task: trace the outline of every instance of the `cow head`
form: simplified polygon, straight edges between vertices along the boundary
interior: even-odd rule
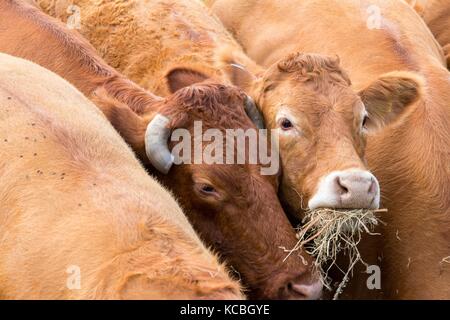
[[[175,164],[171,151],[179,144],[171,140],[171,135],[181,129],[191,133],[192,142],[195,141],[195,124],[201,121],[203,134],[209,129],[214,129],[224,133],[226,129],[256,129],[255,125],[246,114],[252,114],[255,119],[255,107],[247,95],[235,87],[209,83],[202,83],[183,88],[184,80],[195,78],[195,73],[186,74],[180,70],[180,77],[172,75],[173,88],[178,90],[165,99],[155,101],[147,110],[138,114],[129,108],[114,101],[109,102],[104,96],[97,102],[113,125],[137,153],[146,165],[175,195],[200,237],[220,255],[247,287],[251,298],[291,298],[295,299],[316,298],[320,295],[321,283],[318,275],[313,270],[313,260],[304,252],[296,253],[283,262],[287,255],[283,248],[290,249],[294,247],[297,241],[295,234],[279,202],[277,195],[278,175],[267,176],[261,175],[261,163],[250,164],[246,159],[242,164],[192,163],[183,163]],[[212,141],[208,143],[203,142],[203,151],[211,145]],[[191,142],[193,152],[196,144]],[[234,150],[236,155],[243,150]]]
[[[303,213],[306,208],[315,209],[321,207],[351,209],[357,208],[378,209],[380,200],[380,192],[377,179],[366,169],[364,155],[367,135],[389,123],[393,122],[408,110],[420,96],[420,79],[413,74],[405,72],[385,74],[362,90],[357,92],[352,88],[350,79],[340,67],[338,58],[312,54],[295,53],[275,64],[259,76],[251,74],[241,65],[229,62],[228,73],[233,82],[253,96],[264,116],[267,128],[278,129],[280,134],[280,150],[283,172],[281,191],[282,198],[291,212]]]

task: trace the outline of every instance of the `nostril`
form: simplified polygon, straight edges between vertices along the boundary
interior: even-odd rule
[[[349,191],[350,190],[346,187],[341,179],[341,177],[337,176],[335,182],[336,180],[336,184],[340,193],[343,194],[347,194]]]
[[[293,286],[292,282],[289,282],[287,285],[287,291],[289,292],[293,291]]]
[[[308,286],[297,284],[292,284],[291,287],[292,287],[292,291],[303,297],[307,298],[308,294]]]
[[[370,186],[368,192],[370,194],[375,194],[377,190],[377,186],[374,178],[371,178],[371,181]]]
[[[306,299],[306,297],[305,293],[302,289],[302,285],[296,284],[293,282],[289,282],[286,287],[288,294],[290,297],[294,297],[300,299]]]

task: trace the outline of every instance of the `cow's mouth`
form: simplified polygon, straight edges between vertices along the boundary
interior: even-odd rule
[[[346,272],[340,265],[338,269],[342,271],[344,276],[342,281],[336,290],[335,299],[341,293],[350,276],[355,265],[359,262],[366,264],[361,256],[357,247],[364,233],[371,235],[379,235],[373,231],[381,221],[378,217],[381,213],[387,212],[387,209],[347,209],[319,208],[312,210],[307,210],[299,227],[297,235],[298,241],[294,249],[288,251],[288,255],[304,247],[307,252],[315,258],[316,267],[322,275],[323,283],[327,289],[332,290],[331,281],[328,276],[328,271],[333,265],[337,265],[337,257],[343,253],[349,258],[348,265]]]

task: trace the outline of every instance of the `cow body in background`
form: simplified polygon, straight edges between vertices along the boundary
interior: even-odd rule
[[[211,15],[200,1],[180,0],[161,0],[146,2],[132,0],[104,3],[98,6],[89,0],[60,0],[56,1],[38,0],[37,2],[45,12],[67,23],[71,17],[67,9],[72,4],[79,8],[80,17],[80,32],[95,48],[106,62],[139,85],[161,96],[168,96],[180,88],[208,79],[214,79],[224,84],[231,83],[228,78],[216,64],[217,56],[227,48],[231,48],[255,70],[261,70],[245,54],[237,43],[216,18]],[[112,24],[116,25],[113,32],[102,32]]]
[[[450,144],[450,82],[441,51],[435,40],[419,17],[404,2],[381,0],[363,2],[355,0],[335,1],[324,0],[302,1],[287,0],[279,1],[263,1],[215,0],[213,10],[256,62],[265,65],[269,65],[291,51],[313,52],[338,55],[355,88],[362,89],[383,73],[413,71],[419,74],[425,82],[421,98],[398,119],[383,131],[369,137],[367,147],[368,166],[380,180],[382,195],[382,205],[390,211],[383,219],[387,223],[379,228],[382,235],[372,243],[364,241],[360,243],[364,257],[369,264],[379,265],[382,271],[381,290],[369,291],[366,287],[367,274],[357,272],[348,293],[355,297],[414,298],[450,298],[450,265],[445,262],[450,253],[450,174],[449,170]],[[391,98],[393,110],[399,100]]]
[[[27,61],[0,53],[0,103],[2,110],[0,117],[0,133],[2,145],[0,152],[0,244],[0,299],[242,299],[239,284],[230,279],[224,268],[200,241],[177,203],[168,192],[146,173],[132,152],[95,106],[70,84],[47,70]]]

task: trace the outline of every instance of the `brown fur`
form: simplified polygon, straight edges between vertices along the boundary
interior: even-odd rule
[[[2,145],[0,152],[0,207],[0,299],[182,299],[241,298],[239,284],[231,280],[216,258],[202,245],[173,197],[153,179],[148,176],[131,151],[94,105],[72,86],[49,71],[27,61],[0,54],[0,104],[2,108],[0,119],[0,134]],[[81,285],[80,289],[69,289],[71,275],[70,266],[80,267]]]
[[[98,7],[84,1],[75,1],[82,9],[82,31],[104,56],[107,61],[132,79],[167,97],[163,100],[155,100],[143,109],[127,108],[123,103],[128,101],[113,92],[125,82],[111,83],[107,81],[96,88],[93,99],[115,127],[151,170],[144,149],[144,135],[146,127],[157,112],[170,118],[172,129],[180,127],[192,130],[194,120],[202,120],[204,129],[217,128],[222,130],[236,128],[248,129],[255,128],[243,110],[245,93],[233,87],[208,83],[180,89],[195,82],[201,82],[207,78],[214,79],[220,72],[207,62],[208,56],[212,57],[214,53],[210,49],[213,34],[209,31],[192,29],[199,23],[201,27],[206,22],[199,19],[192,24],[180,14],[185,7],[194,6],[187,1],[182,5],[168,1],[157,2],[147,14],[144,2],[126,1],[119,3],[105,3]],[[301,281],[308,284],[319,279],[312,269],[312,259],[303,252],[304,257],[294,256],[284,263],[285,252],[278,247],[293,247],[296,241],[295,234],[277,199],[277,177],[261,177],[259,165],[180,165],[173,168],[167,176],[158,176],[177,196],[195,228],[204,240],[221,254],[222,258],[239,272],[239,277],[249,289],[249,296],[259,298],[303,298],[289,288],[289,281]],[[171,26],[175,22],[177,43],[181,35],[186,40],[184,50],[169,37],[167,44],[158,33]],[[199,188],[205,183],[213,185],[220,196],[207,197],[199,192]],[[108,28],[114,22],[117,35],[102,32],[106,20]],[[156,31],[145,31],[139,28],[151,23]],[[55,8],[52,3],[46,7],[44,2],[40,2],[50,12]],[[195,54],[182,54],[189,49]],[[123,43],[126,38],[133,43]],[[164,19],[169,19],[167,24],[162,23]],[[208,21],[218,22],[210,17]],[[303,259],[309,263],[304,266]]]
[[[202,11],[201,3],[189,1],[155,1],[150,4],[132,0],[123,1],[119,3],[106,2],[94,7],[89,0],[50,0],[42,1],[38,1],[44,11],[66,22],[69,15],[66,11],[68,4],[75,4],[81,8],[81,32],[100,53],[107,62],[129,78],[152,92],[162,96],[168,96],[175,90],[171,90],[168,75],[176,69],[185,69],[224,81],[221,71],[215,68],[213,63],[214,53],[219,41],[224,45],[228,44],[238,46],[216,19]],[[112,24],[116,25],[114,33],[104,32]]]
[[[425,8],[429,2],[432,2],[429,0],[404,0],[405,2],[411,6],[422,16],[425,9]]]
[[[357,272],[346,297],[420,298],[449,299],[450,268],[442,259],[450,255],[450,242],[448,238],[450,227],[450,175],[448,164],[450,153],[450,110],[448,106],[450,86],[447,70],[443,68],[443,58],[439,47],[427,28],[415,13],[402,2],[385,0],[367,1],[352,0],[340,1],[318,0],[302,2],[292,0],[274,1],[249,0],[244,2],[236,0],[215,0],[213,9],[254,59],[264,65],[270,65],[290,52],[298,50],[326,54],[338,54],[355,88],[363,88],[380,76],[401,70],[418,72],[426,83],[421,97],[400,119],[380,133],[369,138],[367,153],[368,164],[380,181],[382,193],[382,205],[390,211],[382,218],[387,224],[379,227],[382,237],[362,242],[361,250],[367,262],[381,266],[382,276],[382,290],[368,291],[366,287],[367,274]],[[367,27],[367,16],[363,15],[371,4],[381,8],[381,28],[372,30]],[[402,82],[406,92],[410,92],[410,80]]]
[[[310,69],[313,81],[305,81],[311,77],[298,77],[304,72],[287,72],[281,67],[287,54],[298,50],[294,45],[280,54],[280,48],[270,47],[271,57],[259,60],[269,68],[265,71],[254,64],[216,21],[197,2],[185,1],[157,1],[147,4],[131,1],[93,6],[87,0],[69,1],[81,7],[81,31],[102,54],[105,59],[135,81],[163,95],[190,83],[203,80],[202,74],[209,78],[228,79],[239,86],[256,99],[270,128],[280,128],[275,116],[280,105],[285,105],[299,121],[303,135],[282,138],[280,142],[283,168],[281,188],[281,196],[286,207],[296,214],[302,213],[305,205],[315,192],[322,177],[332,171],[353,168],[365,169],[364,151],[366,137],[361,127],[363,119],[363,101],[367,106],[373,117],[369,124],[370,129],[377,129],[385,124],[392,123],[397,124],[397,116],[412,112],[413,108],[408,108],[419,96],[421,82],[417,76],[401,74],[395,79],[388,69],[382,77],[375,77],[356,88],[351,86],[337,59],[315,55],[297,54],[293,59],[298,61],[290,65]],[[285,35],[276,29],[249,36],[250,40],[260,37],[255,50],[250,50],[255,59],[259,59],[258,46],[275,44]],[[62,10],[69,2],[41,0],[40,4],[49,13],[65,21],[68,15]],[[413,66],[414,60],[397,40],[397,34],[393,31],[388,38],[388,44],[399,53],[398,64],[406,62]],[[230,62],[236,62],[249,72],[237,72],[238,68],[230,68]],[[390,107],[390,100],[394,95],[399,102],[394,109]],[[115,34],[104,32],[112,22],[115,27]],[[276,13],[277,7],[269,3],[265,8]],[[241,2],[244,11],[252,2]],[[250,23],[244,29],[252,31],[255,27]],[[401,90],[413,84],[414,90]],[[182,70],[186,70],[172,74],[172,70]],[[390,88],[384,90],[384,84],[389,84]],[[221,64],[218,58],[222,58],[226,63]],[[243,21],[248,21],[237,12]],[[263,25],[265,21],[254,21]],[[395,80],[384,81],[389,77]],[[327,54],[334,55],[332,50]],[[282,26],[288,30],[290,26]]]
[[[318,55],[309,55],[292,53],[278,63],[279,72],[294,73],[296,80],[303,82],[313,82],[313,85],[317,91],[322,91],[326,90],[326,86],[330,84],[334,84],[346,86],[351,85],[351,82],[347,75],[340,66],[339,58],[333,59]]]
[[[364,169],[364,137],[360,129],[361,113],[360,98],[350,88],[348,77],[339,65],[339,59],[324,57],[318,55],[294,54],[265,71],[249,59],[240,47],[216,20],[198,3],[182,0],[165,0],[144,4],[132,0],[113,5],[109,4],[94,7],[88,0],[62,1],[39,0],[40,4],[46,12],[66,21],[68,14],[62,9],[73,3],[81,8],[81,33],[86,36],[107,61],[133,80],[156,93],[166,96],[182,87],[206,79],[217,79],[224,83],[231,81],[241,87],[256,99],[264,114],[266,121],[276,128],[274,116],[274,105],[279,105],[282,98],[287,105],[298,105],[297,97],[305,95],[302,104],[315,110],[316,117],[305,120],[310,135],[314,136],[314,141],[325,141],[317,153],[305,153],[306,148],[312,151],[317,147],[298,144],[291,157],[282,159],[284,172],[281,191],[286,205],[293,211],[302,212],[302,200],[306,203],[316,190],[321,178],[332,170],[342,170],[352,167]],[[336,131],[343,130],[342,134],[331,134],[330,142],[323,135],[330,135],[325,131],[315,130],[323,113],[335,124]],[[250,79],[243,79],[242,75],[228,67],[231,62],[238,62],[254,74]],[[329,145],[338,144],[344,150],[334,157],[330,157]],[[317,75],[312,84],[298,75],[302,74]],[[103,32],[113,22],[115,26],[114,36]],[[292,149],[292,142],[282,139],[282,148]],[[271,98],[261,96],[268,87],[278,86],[268,94]],[[294,74],[285,71],[295,66],[298,70]],[[341,102],[339,97],[342,90],[346,92]],[[331,112],[326,112],[335,106],[339,108]],[[344,118],[338,115],[346,109]],[[338,83],[340,78],[347,89]],[[339,141],[335,141],[341,136],[345,137]]]
[[[108,94],[125,104],[138,113],[147,108],[160,98],[141,88],[121,75],[102,60],[91,45],[75,31],[70,30],[57,20],[47,16],[33,6],[29,5],[22,1],[8,0],[0,3],[0,23],[3,28],[8,28],[8,32],[0,32],[0,48],[2,52],[30,60],[58,74],[69,81],[88,97],[92,97],[94,91],[103,86]],[[45,50],[36,50],[36,44],[44,44],[51,49],[51,54]],[[16,28],[9,28],[12,24]]]
[[[421,14],[424,20],[439,43],[443,48],[447,63],[447,67],[450,68],[450,24],[449,20],[450,16],[450,2],[443,0],[423,0],[424,3],[422,3],[418,6],[414,6],[415,10],[420,14]]]
[[[306,54],[300,52],[289,54],[270,65],[264,73],[253,75],[248,71],[237,68],[228,71],[240,86],[245,88],[252,94],[262,110],[268,127],[280,130],[279,114],[284,113],[283,118],[289,118],[294,124],[295,129],[280,137],[280,151],[283,164],[283,179],[281,185],[281,198],[290,211],[298,216],[302,216],[309,200],[315,193],[322,178],[328,173],[352,168],[365,170],[365,149],[367,132],[375,132],[387,124],[395,123],[399,116],[414,109],[409,107],[420,97],[423,83],[420,77],[411,73],[386,73],[358,92],[354,90],[347,72],[341,67],[339,58],[316,54]],[[239,63],[232,50],[221,52],[222,66]],[[369,119],[366,123],[366,128],[362,128],[364,110],[368,113]]]

